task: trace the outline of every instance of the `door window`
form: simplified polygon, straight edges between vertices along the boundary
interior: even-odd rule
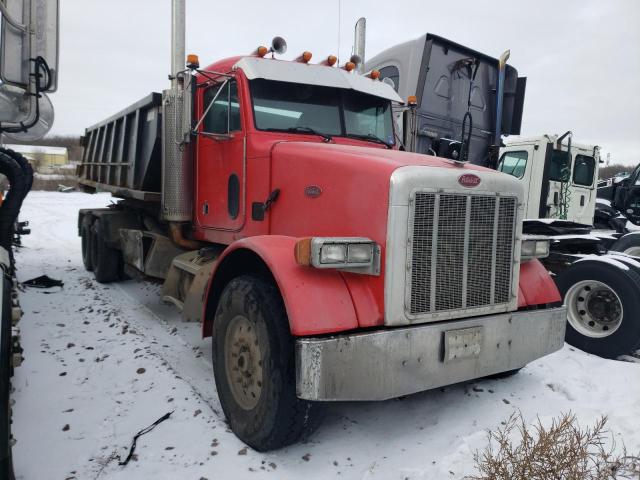
[[[573,180],[575,185],[590,186],[593,184],[595,168],[595,160],[593,157],[582,155],[577,155],[574,163]]]
[[[204,94],[204,107],[206,112],[203,124],[203,132],[215,134],[226,134],[235,131],[241,130],[240,119],[240,113],[236,81],[228,81],[220,85],[215,85],[207,89]]]
[[[568,181],[570,179],[571,165],[571,158],[567,151],[553,150],[551,158],[549,174],[549,180],[553,181],[564,182]]]
[[[525,175],[528,158],[528,153],[525,151],[511,151],[503,154],[498,165],[498,170],[504,173],[506,173],[520,179]]]

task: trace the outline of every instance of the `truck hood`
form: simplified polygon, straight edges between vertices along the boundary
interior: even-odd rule
[[[484,167],[468,163],[464,164],[455,161],[433,156],[383,148],[309,142],[280,142],[274,146],[273,154],[277,156],[290,154],[295,152],[296,155],[314,158],[314,161],[331,156],[339,157],[345,162],[363,162],[368,170],[373,169],[393,170],[402,166],[421,166],[486,171],[493,171]]]
[[[476,165],[459,163],[436,157],[387,149],[311,142],[280,142],[271,149],[271,190],[280,189],[280,195],[272,208],[270,232],[274,234],[297,236],[364,236],[385,243],[391,175],[399,168],[408,167],[418,183],[423,176],[438,173],[442,178],[447,178],[454,182],[464,173],[476,172],[485,179],[496,177],[503,178],[509,176]],[[492,182],[486,182],[488,188]]]

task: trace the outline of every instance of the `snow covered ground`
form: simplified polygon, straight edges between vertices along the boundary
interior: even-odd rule
[[[104,206],[112,200],[107,194],[89,195],[79,193],[31,192],[25,202],[20,219],[31,221],[32,235],[23,237],[24,246],[17,255],[20,281],[44,274],[65,281],[63,291],[25,290],[20,298],[25,315],[20,323],[26,360],[15,374],[14,434],[18,441],[13,451],[17,478],[27,480],[72,479],[300,479],[457,479],[472,472],[472,454],[485,443],[485,429],[498,427],[516,408],[531,422],[538,416],[544,421],[563,412],[573,411],[583,425],[592,423],[601,415],[608,415],[610,428],[633,452],[640,449],[640,363],[603,360],[568,347],[531,364],[514,377],[502,380],[481,380],[384,402],[330,404],[323,426],[305,443],[263,455],[246,447],[227,429],[215,390],[210,355],[211,342],[200,338],[198,325],[181,321],[175,308],[160,304],[158,284],[127,282],[106,286],[98,284],[82,266],[76,222],[78,208]],[[118,456],[124,460],[133,434],[171,410],[174,415],[139,440],[136,458],[126,466],[118,466]]]

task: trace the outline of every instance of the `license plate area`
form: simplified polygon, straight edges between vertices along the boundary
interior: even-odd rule
[[[463,359],[478,358],[482,350],[483,340],[483,331],[482,326],[468,328],[444,331],[443,360],[445,363],[457,361]]]

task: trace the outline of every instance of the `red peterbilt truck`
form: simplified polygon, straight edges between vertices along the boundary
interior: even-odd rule
[[[85,266],[103,283],[141,275],[163,279],[163,300],[177,304],[186,320],[201,322],[203,336],[212,336],[213,369],[219,398],[231,428],[240,439],[257,450],[269,450],[294,442],[313,427],[323,401],[382,400],[489,375],[510,373],[563,346],[566,315],[554,283],[537,258],[546,255],[549,245],[545,238],[522,237],[522,184],[511,176],[463,162],[399,151],[391,105],[403,103],[391,86],[379,80],[377,71],[359,76],[350,61],[339,69],[334,56],[312,65],[309,51],[293,62],[272,58],[284,50],[284,40],[276,38],[270,50],[262,46],[252,55],[223,59],[202,70],[190,55],[187,69],[174,68],[173,86],[161,94],[153,94],[116,115],[86,130],[79,182],[87,191],[108,190],[121,200],[111,208],[80,210],[78,224]]]

